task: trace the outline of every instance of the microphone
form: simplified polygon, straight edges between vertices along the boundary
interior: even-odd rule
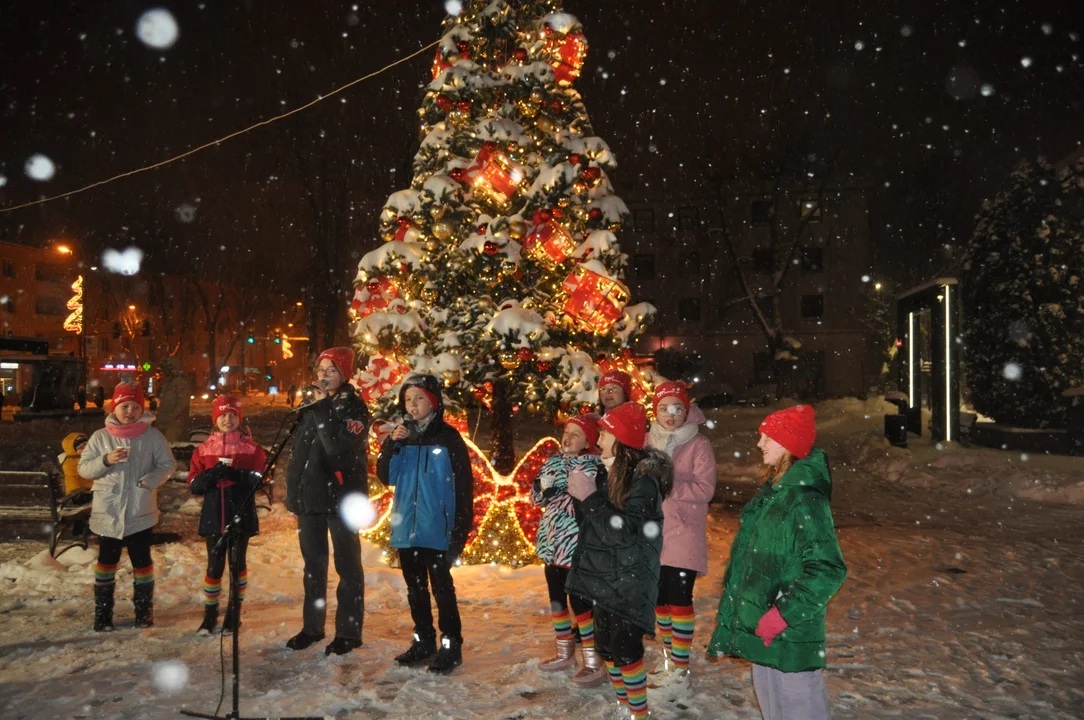
[[[315,390],[318,388],[322,390],[326,390],[327,384],[326,380],[322,379],[308,386],[303,393],[303,397],[300,404],[288,412],[292,413],[296,413],[309,407],[319,401],[315,398]]]
[[[405,442],[414,432],[416,424],[416,420],[413,418],[408,416],[402,423],[403,427],[407,428],[409,432],[407,438],[405,438],[393,441],[392,452],[393,456],[399,454]]]

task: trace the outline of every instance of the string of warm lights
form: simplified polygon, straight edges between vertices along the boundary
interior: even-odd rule
[[[0,214],[7,213],[79,194],[124,178],[143,173],[175,162],[264,126],[268,125],[303,111],[340,93],[366,80],[370,79],[414,58],[437,45],[441,40],[437,40],[406,56],[392,62],[384,67],[353,80],[309,102],[285,112],[258,122],[220,138],[207,142],[189,150],[155,163],[130,170],[92,183],[74,190],[8,207],[0,208]]]

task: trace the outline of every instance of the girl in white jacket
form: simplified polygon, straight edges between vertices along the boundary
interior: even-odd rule
[[[153,416],[144,414],[144,398],[142,387],[136,383],[119,383],[114,391],[112,413],[106,418],[105,427],[92,435],[83,452],[78,467],[80,476],[93,480],[93,497],[90,530],[99,536],[99,554],[95,572],[95,608],[94,631],[113,631],[114,578],[123,547],[127,547],[134,574],[135,627],[145,628],[153,626],[153,602],[154,578],[151,554],[151,529],[158,521],[157,488],[169,479],[174,469],[175,462],[166,439],[157,429],[150,427]]]

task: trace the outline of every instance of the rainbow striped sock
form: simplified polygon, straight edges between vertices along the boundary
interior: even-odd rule
[[[571,615],[567,608],[551,611],[553,626],[558,640],[568,640],[572,638]]]
[[[605,665],[608,671],[608,675],[617,695],[618,700],[622,705],[628,702],[625,683],[621,669],[616,666],[612,661],[604,660]]]
[[[152,562],[150,565],[142,568],[133,568],[134,584],[137,585],[154,584],[154,567]]]
[[[239,573],[237,589],[238,595],[238,600],[243,600],[247,586],[247,568]]]
[[[648,718],[648,711],[646,681],[646,670],[642,659],[634,663],[620,667],[620,673],[623,680],[631,717],[636,718]]]
[[[218,606],[222,585],[221,578],[213,578],[209,576],[205,576],[203,587],[204,604],[207,606]]]
[[[591,610],[584,613],[576,616],[576,622],[583,649],[595,649],[593,614]]]
[[[108,565],[98,562],[95,566],[95,587],[102,587],[114,585],[114,580],[117,568],[117,564]]]
[[[690,652],[695,628],[695,612],[693,606],[671,606],[672,618],[672,660],[677,668],[688,668]]]
[[[659,627],[661,639],[666,649],[671,648],[672,640],[672,630],[671,605],[657,605],[655,609],[656,619]]]

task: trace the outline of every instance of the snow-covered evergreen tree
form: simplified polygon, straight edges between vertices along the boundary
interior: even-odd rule
[[[998,421],[1028,427],[1054,427],[1064,422],[1064,390],[1084,382],[1084,157],[1056,169],[1045,162],[1021,162],[1012,175],[1011,187],[984,206],[967,250],[962,286],[965,326],[963,361],[972,401],[978,411]]]
[[[552,416],[575,412],[596,402],[597,361],[601,356],[617,357],[655,311],[649,304],[633,305],[621,280],[626,263],[615,236],[629,212],[606,176],[617,165],[605,141],[595,135],[581,97],[574,87],[588,49],[579,20],[561,11],[557,0],[464,0],[461,13],[447,17],[419,114],[422,138],[410,187],[391,194],[379,219],[384,245],[361,258],[352,308],[357,350],[369,363],[356,380],[371,403],[388,416],[404,371],[430,371],[444,378],[447,395],[458,404],[482,403],[491,410],[496,436],[492,462],[501,471],[511,470],[511,418],[519,408]]]

